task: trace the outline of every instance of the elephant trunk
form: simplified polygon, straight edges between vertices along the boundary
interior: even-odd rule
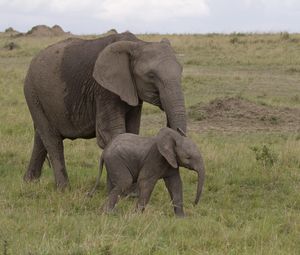
[[[204,165],[202,159],[201,162],[200,167],[196,170],[198,174],[198,182],[196,196],[194,203],[194,205],[197,205],[200,199],[200,198],[202,191],[204,183],[205,175],[205,170]]]
[[[186,132],[187,124],[187,122],[185,106],[183,94],[181,90],[181,86],[179,82],[174,82],[177,84],[165,85],[165,91],[163,91],[160,95],[161,102],[163,108],[166,113],[167,119],[167,126],[173,129],[173,130],[177,130],[177,128],[179,128]]]

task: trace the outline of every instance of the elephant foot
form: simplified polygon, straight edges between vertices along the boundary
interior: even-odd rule
[[[185,214],[183,213],[179,214],[176,214],[176,217],[179,218],[185,218]]]
[[[135,207],[135,212],[138,213],[143,213],[145,209],[145,206],[137,204],[136,209]]]
[[[39,181],[40,175],[39,173],[35,173],[30,171],[27,171],[23,177],[23,180],[28,183],[31,182],[35,182]]]
[[[115,208],[114,207],[110,207],[106,205],[104,205],[101,209],[101,211],[105,214],[113,214],[115,212]]]
[[[69,181],[68,176],[66,172],[67,171],[56,171],[54,173],[55,175],[55,179],[56,187],[59,191],[63,191],[67,189],[68,187],[69,189]]]
[[[124,196],[126,197],[133,198],[137,198],[138,196],[138,192],[137,191],[133,191],[129,193],[125,193]]]
[[[182,208],[175,208],[175,211],[174,209],[176,217],[179,218],[184,218],[185,216],[184,212]]]
[[[95,192],[96,191],[89,191],[91,192],[87,192],[86,195],[87,197],[92,198],[94,196]]]
[[[70,189],[69,181],[67,179],[67,181],[56,183],[56,186],[57,190],[62,191],[62,192],[68,189]]]
[[[138,188],[136,183],[134,183],[123,195],[124,196],[132,198],[137,198],[138,196]]]

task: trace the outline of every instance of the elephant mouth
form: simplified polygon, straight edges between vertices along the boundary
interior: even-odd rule
[[[163,111],[164,111],[164,109],[160,100],[159,93],[160,92],[154,92],[156,93],[152,93],[152,94],[147,96],[143,98],[144,101],[158,107]]]
[[[161,99],[157,98],[151,103],[156,106],[157,106],[162,110],[164,110],[160,100]]]

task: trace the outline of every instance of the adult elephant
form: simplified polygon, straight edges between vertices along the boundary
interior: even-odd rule
[[[168,126],[174,129],[180,128],[186,132],[186,117],[183,93],[181,89],[181,80],[182,68],[176,59],[174,52],[169,43],[164,40],[160,42],[145,42],[138,39],[131,33],[122,33],[92,40],[70,39],[57,43],[43,50],[32,60],[25,80],[24,91],[26,99],[33,121],[35,130],[33,150],[27,171],[24,176],[24,181],[31,181],[40,178],[42,165],[48,152],[55,177],[57,188],[65,188],[68,184],[68,177],[65,166],[63,146],[63,139],[90,138],[97,137],[98,144],[102,149],[117,135],[125,132],[139,134],[142,104],[144,101],[157,106],[166,112]]]

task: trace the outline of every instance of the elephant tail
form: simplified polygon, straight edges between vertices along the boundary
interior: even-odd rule
[[[87,195],[90,197],[92,197],[96,191],[99,186],[102,173],[104,163],[103,154],[103,152],[100,157],[99,164],[99,170],[95,185],[94,185],[93,189],[89,192],[88,193]]]
[[[46,158],[49,168],[52,168],[50,160],[48,155],[47,153]]]

